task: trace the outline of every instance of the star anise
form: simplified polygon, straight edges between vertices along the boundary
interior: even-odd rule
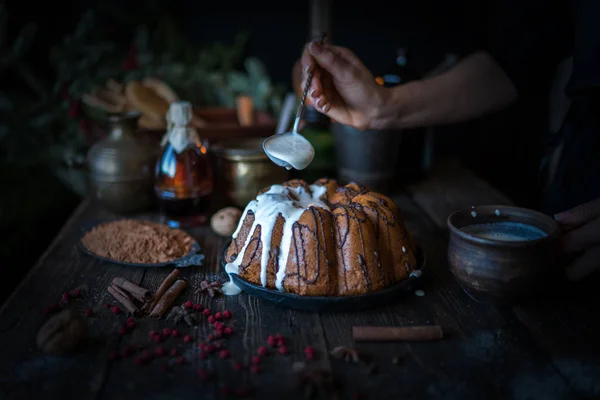
[[[184,305],[180,306],[174,306],[171,310],[166,319],[167,320],[173,319],[175,324],[179,324],[182,320],[190,326],[196,325],[196,321],[193,315],[188,310]]]
[[[200,291],[203,292],[207,292],[210,297],[214,297],[218,295],[222,295],[223,294],[222,289],[223,283],[217,280],[218,281],[209,282],[205,280],[200,283]]]
[[[338,399],[335,381],[330,373],[322,369],[309,369],[304,362],[297,362],[293,364],[292,369],[297,375],[297,382],[298,388],[304,390],[304,400],[319,399],[329,399],[334,400]]]
[[[342,359],[346,362],[351,362],[358,363],[360,360],[360,356],[358,350],[348,347],[342,346],[338,346],[330,352],[331,356],[337,359]]]

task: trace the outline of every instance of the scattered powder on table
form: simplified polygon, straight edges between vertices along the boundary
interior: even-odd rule
[[[158,223],[128,219],[124,219],[103,224],[96,226],[82,237],[82,243],[89,251],[97,255],[117,261],[122,262],[151,264],[167,262],[181,257],[188,253],[193,242],[193,238],[183,231],[178,229],[173,229],[166,225]]]

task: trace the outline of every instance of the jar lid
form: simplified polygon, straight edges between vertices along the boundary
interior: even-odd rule
[[[234,139],[216,143],[211,148],[212,151],[219,156],[227,160],[239,161],[258,160],[268,159],[268,156],[264,152],[262,145],[265,138],[250,138],[246,139]]]

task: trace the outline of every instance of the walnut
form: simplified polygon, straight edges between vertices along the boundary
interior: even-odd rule
[[[56,355],[66,355],[74,351],[81,342],[85,335],[86,329],[85,322],[81,316],[72,310],[65,310],[48,319],[44,325],[40,329],[37,335],[37,345],[43,352]]]
[[[219,235],[224,236],[231,236],[235,231],[237,227],[239,221],[243,213],[239,209],[232,207],[227,207],[220,210],[213,215],[211,219],[211,227],[213,231]]]

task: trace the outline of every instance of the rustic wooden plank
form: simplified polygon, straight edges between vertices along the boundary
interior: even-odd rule
[[[596,277],[580,284],[572,284],[565,282],[558,295],[554,292],[534,302],[517,306],[513,309],[519,321],[523,323],[536,342],[550,357],[554,366],[581,397],[600,397],[600,383],[597,378],[600,374],[600,317],[597,312],[597,305],[600,299],[600,294],[597,289],[599,281]],[[409,188],[415,201],[443,232],[447,230],[446,218],[452,211],[466,206],[485,204],[507,204],[507,198],[479,179],[472,173],[456,167],[439,170],[425,181]],[[441,204],[438,208],[435,203]]]
[[[427,294],[420,298],[408,292],[395,304],[378,309],[352,313],[324,314],[322,319],[329,349],[339,345],[353,346],[371,356],[379,367],[379,373],[368,377],[365,367],[333,362],[333,371],[346,377],[350,393],[357,392],[377,397],[432,398],[454,399],[477,398],[501,399],[510,398],[563,399],[572,398],[572,391],[554,370],[545,355],[537,351],[529,335],[520,327],[512,313],[474,302],[454,283],[447,268],[445,239],[408,197],[398,196],[395,200],[404,214],[409,228],[426,253],[427,261],[421,288]],[[351,330],[352,325],[408,326],[438,324],[444,328],[446,338],[442,341],[422,343],[352,343]],[[391,364],[394,356],[400,357],[400,365]]]
[[[190,231],[203,247],[206,258],[204,266],[182,269],[182,274],[190,284],[178,302],[182,303],[187,299],[210,307],[213,312],[231,310],[234,318],[226,323],[234,332],[226,346],[233,357],[221,361],[216,353],[207,360],[198,359],[197,343],[204,340],[212,330],[204,317],[198,327],[178,326],[180,337],[167,339],[159,345],[169,350],[176,348],[179,355],[189,356],[185,365],[176,365],[177,357],[162,357],[138,367],[134,360],[146,351],[156,354],[157,344],[149,340],[148,332],[174,326],[171,322],[139,318],[133,331],[125,336],[119,335],[119,328],[127,321],[124,314],[114,316],[103,304],[117,304],[105,289],[115,276],[122,276],[147,288],[156,289],[171,269],[146,269],[128,268],[101,262],[79,252],[75,244],[80,236],[80,227],[89,223],[112,220],[118,216],[87,202],[78,209],[44,256],[2,309],[0,316],[0,339],[3,343],[0,382],[0,393],[7,398],[64,398],[65,394],[76,392],[79,398],[151,398],[164,396],[187,397],[203,394],[202,398],[216,398],[224,385],[235,390],[243,387],[261,391],[261,395],[276,396],[294,391],[295,382],[291,367],[293,361],[304,359],[303,349],[309,342],[317,348],[324,347],[325,341],[318,314],[297,312],[266,304],[245,294],[234,297],[211,298],[195,290],[203,279],[225,278],[218,261],[225,240],[211,233],[207,227]],[[42,311],[45,305],[58,301],[61,293],[85,283],[89,289],[88,295],[72,304],[78,311],[95,308],[95,316],[89,319],[90,342],[77,355],[62,358],[45,356],[35,348],[35,334],[45,319]],[[268,334],[284,334],[290,353],[287,357],[274,352],[261,363],[263,373],[252,374],[248,367],[258,347],[265,344]],[[200,382],[197,371],[201,366],[216,374],[209,382]],[[120,354],[131,346],[134,354],[118,360],[109,359],[112,350]],[[235,371],[232,364],[235,359],[246,366],[243,371]],[[183,336],[189,333],[194,339],[193,343],[183,343]],[[314,363],[328,369],[327,357]],[[156,220],[156,215],[146,214],[138,217]],[[166,374],[161,368],[166,364],[171,366]]]
[[[79,222],[94,218],[97,210],[88,202],[84,202],[76,211],[42,257],[0,310],[0,336],[2,360],[0,375],[0,391],[8,398],[39,398],[41,393],[58,393],[77,392],[82,399],[96,397],[102,386],[107,369],[104,354],[108,344],[104,337],[109,330],[114,319],[102,307],[104,296],[98,288],[107,286],[109,277],[114,275],[118,268],[104,265],[83,255],[74,244],[79,236]],[[70,301],[70,307],[80,311],[90,308],[96,310],[96,315],[89,319],[89,336],[85,352],[81,352],[73,357],[56,357],[44,355],[36,349],[35,338],[38,330],[46,318],[43,311],[45,306],[59,302],[62,293],[84,284],[88,289],[82,298]]]
[[[303,350],[307,343],[324,343],[324,337],[318,315],[313,313],[302,313],[268,304],[243,293],[239,296],[211,298],[206,294],[195,291],[203,280],[227,279],[220,266],[219,259],[225,240],[214,235],[206,227],[189,232],[199,241],[207,257],[202,267],[183,269],[182,274],[191,284],[189,289],[181,296],[180,303],[190,300],[209,308],[213,313],[231,310],[233,319],[224,322],[233,329],[233,335],[222,343],[232,356],[222,361],[217,352],[204,359],[200,359],[199,343],[208,343],[207,338],[214,331],[205,318],[201,316],[199,325],[193,328],[181,323],[176,327],[180,333],[179,338],[169,338],[158,345],[147,338],[151,329],[160,331],[164,328],[175,328],[172,322],[166,321],[141,320],[136,328],[136,334],[120,343],[118,350],[122,352],[125,347],[142,345],[154,355],[159,345],[167,350],[177,349],[179,355],[187,357],[184,366],[176,363],[177,357],[161,357],[141,366],[135,366],[133,356],[113,363],[102,397],[108,399],[125,396],[131,398],[189,397],[193,395],[203,398],[218,398],[225,387],[234,392],[243,389],[265,396],[277,396],[293,392],[295,382],[291,369],[292,361],[303,359]],[[259,346],[266,345],[266,338],[272,334],[283,334],[290,354],[285,357],[269,349],[270,355],[264,358],[260,364],[261,372],[257,374],[251,372],[250,366]],[[145,287],[155,289],[170,271],[154,269],[147,271],[140,284]],[[198,376],[198,369],[208,370],[213,377],[204,383]],[[236,371],[233,366],[234,360],[244,365],[243,371]],[[191,335],[195,340],[184,344],[183,335]],[[170,365],[168,373],[163,370],[164,364]]]
[[[446,225],[446,219],[453,212],[461,208],[488,204],[511,205],[513,201],[481,179],[477,178],[475,174],[469,170],[462,168],[457,162],[446,161],[433,166],[430,173],[424,180],[409,186],[409,190],[416,202],[440,228]]]

